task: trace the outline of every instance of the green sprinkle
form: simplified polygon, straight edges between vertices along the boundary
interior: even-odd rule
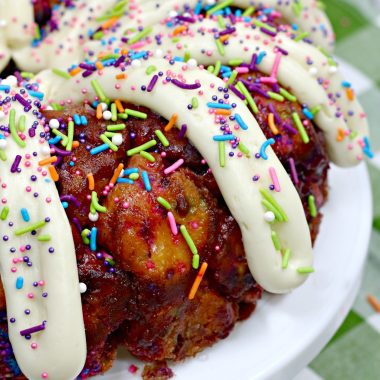
[[[231,5],[232,5],[234,0],[226,0],[221,2],[216,4],[216,5],[209,9],[208,9],[206,13],[208,16]]]
[[[104,135],[107,137],[113,139],[111,138],[119,133],[106,131],[105,133],[104,131]]]
[[[137,173],[132,173],[127,177],[130,179],[134,181],[138,180],[139,178],[139,174]]]
[[[280,93],[283,97],[292,102],[296,102],[297,100],[296,96],[294,96],[294,95],[290,93],[286,90],[282,88],[280,88]]]
[[[310,142],[310,140],[305,128],[304,127],[299,116],[295,111],[292,115],[293,120],[299,132],[304,143],[306,144]]]
[[[297,272],[301,274],[306,274],[313,273],[315,271],[314,268],[310,267],[299,267],[298,269],[297,267]]]
[[[147,152],[143,151],[141,151],[140,154],[142,157],[153,163],[154,162],[156,161],[154,157],[154,156]]]
[[[181,224],[180,229],[180,230],[193,255],[197,255],[198,253],[198,251],[194,243],[185,226]]]
[[[329,65],[332,66],[337,66],[337,64],[331,55],[322,47],[318,47],[320,51],[321,51],[323,55],[324,54],[327,59]]]
[[[90,235],[90,230],[88,229],[84,229],[81,233],[82,240],[85,245],[89,245],[90,244],[90,240],[88,238],[89,233]]]
[[[51,235],[45,234],[47,235],[41,235],[37,237],[37,240],[42,242],[46,242],[51,240]]]
[[[125,109],[125,114],[138,118],[145,119],[147,119],[147,114],[145,113],[130,109]]]
[[[112,11],[113,12],[118,12],[124,10],[125,6],[128,4],[129,0],[122,0],[118,2],[117,3],[114,7]]]
[[[107,131],[113,132],[118,131],[124,130],[126,127],[126,125],[124,124],[117,124],[113,125],[108,125],[107,127]]]
[[[286,249],[284,253],[283,252],[282,263],[282,269],[287,269],[288,267],[290,257],[291,253],[290,249]]]
[[[95,210],[103,213],[107,212],[107,211],[106,207],[102,206],[98,203],[98,197],[96,192],[94,191],[92,191],[91,196],[91,203],[95,209]]]
[[[112,114],[111,119],[112,121],[116,121],[117,119],[117,110],[116,105],[117,104],[113,103],[111,105],[111,116]]]
[[[225,142],[223,141],[219,141],[218,143],[219,157],[219,161],[220,167],[225,167]]]
[[[286,99],[281,95],[271,91],[268,91],[267,93],[271,99],[278,100],[276,101],[282,102]]]
[[[315,199],[313,195],[309,195],[308,199],[308,203],[310,214],[313,218],[317,216],[317,210],[315,202]]]
[[[62,138],[61,143],[64,147],[66,147],[68,142],[68,137],[61,132],[57,129],[52,129],[54,130],[50,130],[57,136],[60,136]]]
[[[314,107],[311,109],[312,114],[314,115],[318,114],[321,109],[321,106],[318,105]]]
[[[376,216],[373,221],[373,225],[374,229],[375,229],[380,232],[380,216]]]
[[[109,104],[110,101],[109,100],[106,96],[104,92],[96,79],[94,79],[90,81],[91,85],[98,97],[101,102],[105,102],[103,103]]]
[[[103,142],[109,146],[111,150],[115,152],[118,151],[118,147],[114,144],[112,142],[105,134],[100,135],[100,137],[101,141]]]
[[[185,51],[184,56],[184,62],[188,62],[191,57],[190,53],[189,51]]]
[[[272,211],[275,216],[275,217],[278,222],[282,222],[284,221],[283,217],[276,207],[267,200],[265,199],[264,198],[261,202],[264,207],[269,211]]]
[[[243,83],[244,82],[238,81],[240,82],[237,82],[236,86],[242,93],[245,97],[249,105],[254,113],[257,114],[258,112],[258,108],[254,100],[246,87]]]
[[[93,39],[95,40],[99,40],[103,38],[104,37],[104,33],[103,31],[99,31],[95,33],[92,36]]]
[[[7,157],[5,151],[0,149],[0,158],[2,161],[6,161],[7,159]]]
[[[137,147],[131,149],[127,151],[127,156],[131,156],[151,148],[157,144],[157,141],[153,139]]]
[[[229,66],[240,66],[243,61],[242,59],[231,59],[233,60],[229,60],[228,63]]]
[[[218,75],[220,71],[221,65],[221,61],[219,60],[217,60],[215,64],[214,70],[213,74],[216,76],[218,76]]]
[[[175,43],[179,42],[180,40],[181,39],[177,36],[173,38],[172,37],[172,42]]]
[[[298,17],[301,15],[301,10],[302,12],[303,7],[301,3],[297,2],[298,3],[294,3],[292,6],[293,13]]]
[[[65,79],[70,79],[71,77],[68,73],[62,70],[55,68],[54,69],[53,67],[52,72],[58,76],[59,76]]]
[[[72,150],[72,146],[74,134],[74,122],[72,121],[71,120],[68,124],[68,138],[67,142],[66,151],[70,151]]]
[[[160,141],[164,147],[168,147],[170,145],[169,142],[165,136],[162,132],[161,130],[156,130],[155,133],[157,137]]]
[[[128,119],[128,115],[124,113],[118,113],[118,118],[120,119],[124,119],[122,120]]]
[[[38,222],[21,229],[16,230],[15,233],[16,236],[19,236],[29,232],[31,232],[38,229],[43,227],[46,223],[45,220],[41,220],[43,221]]]
[[[294,38],[294,41],[298,42],[302,40],[307,37],[308,37],[309,33],[307,32],[303,32],[299,34],[298,33],[297,37]]]
[[[16,128],[15,121],[16,115],[16,111],[13,109],[11,109],[9,115],[9,126],[11,134],[13,139],[19,146],[23,148],[26,147],[26,143],[19,137]]]
[[[158,203],[166,209],[169,210],[171,209],[171,206],[168,201],[161,197],[158,197],[157,200]]]
[[[238,74],[239,73],[235,70],[233,70],[231,75],[228,80],[226,84],[227,86],[232,84],[235,80]]]
[[[4,221],[5,220],[6,220],[9,213],[9,208],[10,207],[7,206],[3,207],[3,208],[0,215],[0,219]]]
[[[101,60],[101,61],[105,61],[111,59],[116,59],[120,58],[120,54],[108,54],[104,56],[103,56]]]
[[[23,115],[19,118],[18,126],[18,130],[21,132],[24,132],[25,131],[25,127],[26,117],[27,116]]]
[[[54,111],[55,110],[64,110],[64,107],[62,106],[57,103],[52,103],[50,104]]]
[[[198,254],[194,255],[193,254],[192,265],[193,269],[198,269],[199,267],[200,258]]]
[[[193,109],[199,108],[198,107],[198,99],[195,97],[193,97],[191,101],[191,102]]]
[[[215,72],[214,71],[214,67],[215,66],[211,65],[207,67],[207,71],[211,73]]]
[[[220,39],[215,39],[215,43],[217,47],[218,51],[221,56],[224,56],[225,54],[224,46],[222,42],[221,43]]]
[[[260,189],[260,191],[261,195],[277,209],[280,213],[284,221],[287,222],[288,220],[288,218],[285,212],[266,189]]]
[[[217,19],[219,27],[224,29],[225,27],[226,29],[226,25],[222,16],[223,15],[218,14]]]
[[[41,39],[41,34],[39,25],[36,23],[34,24],[35,28],[34,39],[39,40]]]
[[[239,142],[238,147],[239,150],[244,154],[249,155],[249,149],[241,142]]]
[[[36,75],[30,72],[21,71],[23,72],[20,73],[21,77],[25,78],[29,78],[30,79],[34,77]]]
[[[255,7],[253,6],[248,7],[243,13],[242,16],[245,17],[251,16],[254,12],[255,11]]]
[[[358,136],[358,132],[356,131],[352,131],[349,136],[349,137],[352,141],[354,139]]]
[[[96,210],[93,204],[91,202],[90,207],[90,213],[94,215],[95,215],[97,211]]]
[[[153,28],[154,27],[148,27],[142,30],[142,31],[138,33],[134,36],[128,39],[128,45],[131,45],[139,41],[147,36],[152,32]]]
[[[281,250],[281,244],[278,237],[277,233],[275,231],[271,231],[271,233],[272,241],[276,250],[279,251]]]
[[[156,66],[152,65],[151,65],[149,66],[148,66],[146,70],[146,74],[149,75],[153,73],[157,70]]]
[[[257,26],[258,27],[263,28],[273,33],[275,33],[277,32],[276,28],[272,27],[269,25],[257,19],[255,19],[254,21],[253,19],[253,24]]]

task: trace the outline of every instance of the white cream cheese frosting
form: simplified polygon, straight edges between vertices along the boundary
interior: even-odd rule
[[[243,102],[232,93],[228,103],[235,103],[232,113],[239,116],[249,128],[234,130],[234,136],[240,139],[251,153],[240,158],[226,158],[225,167],[221,167],[218,156],[218,143],[212,140],[221,131],[215,121],[215,115],[211,113],[207,103],[211,101],[216,88],[225,84],[222,80],[199,68],[191,69],[180,63],[170,64],[167,60],[150,58],[146,61],[135,61],[124,69],[110,67],[85,78],[79,75],[75,78],[65,79],[50,71],[41,72],[37,77],[48,99],[64,103],[67,99],[72,103],[94,100],[94,92],[91,81],[96,80],[108,98],[126,100],[133,104],[146,106],[169,120],[174,112],[178,115],[176,124],[179,129],[183,123],[187,125],[187,136],[204,158],[211,169],[229,209],[240,226],[245,250],[250,270],[256,281],[269,292],[278,293],[288,292],[303,283],[306,278],[302,268],[310,268],[312,264],[312,249],[309,229],[299,196],[288,175],[269,144],[253,116]],[[263,205],[263,192],[271,195],[287,215],[282,222],[277,221],[270,223],[266,221],[264,215],[267,210]],[[283,270],[283,253],[275,248],[272,239],[272,231],[277,235],[283,248],[291,251],[291,257],[288,266]],[[270,168],[274,169],[281,187],[281,192],[273,192],[268,190],[272,182]],[[151,91],[142,90],[141,86],[148,86],[155,74],[157,83]],[[188,105],[194,96],[198,98],[198,108],[189,111]],[[116,75],[122,73],[127,74],[125,79],[117,79]],[[154,68],[154,73],[146,74],[147,67]],[[251,178],[256,174],[260,176],[260,180],[255,182]],[[187,84],[193,84],[192,89],[182,89]],[[161,71],[165,75],[159,79],[156,73]],[[261,152],[261,158],[254,157]],[[165,76],[171,77],[169,82]]]
[[[0,109],[0,182],[0,227],[2,242],[1,246],[0,265],[1,277],[6,296],[9,336],[18,365],[27,378],[33,380],[45,379],[62,380],[73,380],[83,368],[86,356],[86,345],[75,251],[71,229],[49,169],[50,149],[42,134],[45,128],[36,105],[42,95],[37,88],[20,88],[15,86],[16,78],[12,77],[0,82],[0,98],[2,102]]]
[[[109,43],[117,34],[120,39],[126,29],[131,29],[141,27],[146,27],[157,24],[170,15],[183,12],[184,7],[195,8],[199,2],[198,0],[183,0],[179,1],[169,0],[164,1],[144,0],[117,1],[113,0],[92,0],[91,2],[83,0],[72,1],[75,7],[55,7],[53,18],[58,28],[51,32],[34,46],[23,44],[13,51],[13,56],[18,66],[23,70],[35,72],[48,68],[65,68],[72,64],[76,64],[82,61],[84,57],[83,44],[88,40],[90,35],[99,30],[105,32],[101,42],[96,39],[95,44]],[[297,33],[307,32],[309,37],[318,45],[329,51],[332,50],[334,38],[330,23],[322,10],[318,8],[316,0],[305,0],[305,2],[268,0],[253,2],[246,0],[231,0],[231,6],[249,7],[251,3],[255,6],[259,4],[267,7],[271,7],[282,13],[286,22],[299,25]],[[106,18],[107,13],[115,13],[114,22],[109,23],[110,17]],[[29,13],[33,11],[31,4],[26,4]],[[118,9],[116,4],[122,4]],[[219,1],[212,4],[223,3]],[[204,0],[203,5],[208,4]],[[104,25],[108,26],[102,29]]]
[[[306,104],[309,109],[320,109],[314,117],[314,121],[325,134],[330,158],[336,164],[343,167],[355,165],[363,159],[364,140],[368,135],[368,126],[366,116],[349,83],[345,82],[336,64],[331,57],[327,57],[314,46],[302,41],[295,41],[285,33],[279,33],[275,36],[270,36],[258,28],[254,28],[251,21],[240,20],[229,26],[233,32],[229,34],[228,44],[223,46],[223,52],[216,44],[216,34],[227,29],[220,27],[219,21],[212,18],[202,19],[196,21],[184,23],[184,29],[180,34],[175,34],[176,27],[164,23],[154,26],[149,36],[141,40],[136,50],[157,52],[174,57],[183,57],[185,52],[199,64],[212,65],[218,61],[223,65],[227,65],[232,60],[239,59],[246,63],[250,63],[253,54],[261,54],[265,55],[256,66],[262,72],[270,76],[276,61],[276,57],[280,59],[275,78],[279,85],[289,89],[298,99],[301,104]],[[126,43],[122,42],[108,49],[91,41],[88,50],[103,55],[109,53],[114,49],[124,47]],[[278,47],[284,50],[286,54],[281,54]]]

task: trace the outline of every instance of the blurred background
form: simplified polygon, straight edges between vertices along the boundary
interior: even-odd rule
[[[336,33],[337,41],[335,53],[341,61],[343,70],[349,70],[351,79],[368,117],[371,131],[371,143],[375,156],[368,166],[373,189],[374,221],[368,259],[360,292],[353,307],[344,323],[331,341],[314,361],[293,380],[380,380],[380,374],[380,0],[324,0],[326,10],[333,24]]]

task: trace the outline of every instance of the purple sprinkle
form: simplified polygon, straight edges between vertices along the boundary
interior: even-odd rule
[[[158,78],[158,75],[154,75],[151,80],[147,88],[147,92],[151,92],[152,91],[154,87],[157,82]]]
[[[249,67],[250,71],[255,71],[256,69],[256,65],[257,55],[255,52],[252,56],[251,61]]]
[[[36,133],[34,128],[30,128],[28,131],[29,137],[33,138],[34,137]]]
[[[74,203],[75,206],[78,207],[80,206],[80,203],[75,196],[71,195],[65,195],[60,197],[61,202],[66,201],[66,202],[70,202]]]
[[[289,54],[288,51],[287,51],[279,46],[277,44],[276,46],[277,50],[283,54],[283,55],[287,55]]]
[[[194,23],[195,23],[196,20],[194,18],[188,17],[181,15],[179,15],[175,18],[177,18],[177,20],[185,22]]]
[[[271,112],[272,113],[273,113],[276,124],[280,125],[282,122],[282,121],[279,115],[274,107],[272,103],[269,103],[268,107]]]
[[[80,233],[82,232],[82,228],[80,223],[78,219],[79,218],[74,217],[72,220],[73,223],[79,232]]]
[[[96,71],[96,67],[93,65],[88,64],[84,63],[80,63],[82,64],[79,64],[79,67],[86,70]]]
[[[181,139],[185,136],[187,129],[187,125],[185,124],[184,123],[181,127],[180,131],[178,135],[178,138]]]
[[[30,104],[19,94],[16,94],[15,97],[15,99],[27,109],[30,110],[31,108]]]
[[[294,159],[293,158],[289,158],[289,162],[291,173],[292,178],[295,185],[296,183],[296,186],[299,182],[298,174],[297,173]]]
[[[234,86],[233,85],[229,85],[229,89],[237,96],[241,99],[244,100],[245,100],[245,96]]]
[[[39,325],[23,330],[20,331],[20,335],[23,336],[29,335],[43,330],[45,329],[45,323],[41,323],[43,324]]]
[[[298,130],[297,130],[293,127],[287,123],[283,123],[283,127],[291,133],[294,134],[298,134]]]
[[[274,37],[278,34],[277,33],[270,31],[265,28],[261,27],[260,30],[262,32],[270,36]]]
[[[89,76],[93,74],[93,71],[89,70],[87,70],[82,73],[82,77],[84,77],[84,78]]]
[[[11,170],[10,168],[11,173],[15,173],[17,170],[22,158],[20,155],[16,155],[15,159],[11,167]]]
[[[234,27],[230,28],[228,28],[220,32],[219,31],[219,36],[221,36],[234,33],[236,30],[236,28]]]
[[[51,146],[55,151],[56,154],[62,156],[69,156],[73,153],[72,152],[63,150],[55,146],[51,145]]]
[[[201,84],[199,83],[189,84],[181,83],[183,82],[176,80],[178,79],[172,79],[171,82],[172,83],[178,87],[182,89],[191,90],[197,89],[201,87]]]
[[[125,61],[126,56],[124,55],[122,55],[115,61],[114,66],[115,67],[119,67],[121,63]]]
[[[232,12],[229,16],[230,20],[233,25],[236,23],[236,18],[234,14]]]
[[[258,86],[252,85],[252,83],[249,87],[249,90],[253,92],[257,93],[262,96],[268,99],[271,97],[263,90]]]

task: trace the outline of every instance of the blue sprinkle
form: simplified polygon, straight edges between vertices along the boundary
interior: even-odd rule
[[[30,90],[28,92],[30,96],[38,98],[39,100],[43,100],[44,96],[44,93]]]
[[[134,181],[130,179],[126,178],[118,178],[116,182],[117,183],[121,183],[134,184]]]
[[[305,116],[310,120],[312,120],[314,117],[313,113],[306,107],[304,108],[302,109],[304,110],[302,110]]]
[[[85,126],[89,124],[88,123],[86,116],[80,116],[81,122],[81,124]]]
[[[141,173],[145,188],[148,192],[150,192],[152,188],[150,182],[148,174],[146,171],[142,171],[142,173]]]
[[[104,151],[108,150],[109,148],[108,144],[103,144],[101,145],[96,147],[90,150],[90,154],[93,155],[97,154]]]
[[[256,64],[260,64],[265,56],[266,56],[266,52],[262,51],[263,52],[260,52],[257,58],[256,63]]]
[[[145,51],[141,51],[141,52],[133,54],[130,58],[132,59],[130,60],[140,59],[138,58],[142,58],[148,53]]]
[[[28,212],[26,208],[22,208],[21,210],[21,214],[23,219],[25,222],[29,222],[30,221],[30,217]]]
[[[138,173],[139,171],[139,169],[137,168],[127,168],[129,169],[125,169],[124,172],[124,176],[127,176],[133,173]]]
[[[76,162],[70,161],[69,165],[72,167],[76,164],[74,163]]]
[[[16,281],[16,288],[19,290],[23,288],[24,281],[23,277],[18,277]]]
[[[48,143],[51,145],[55,145],[61,141],[62,139],[62,137],[61,136],[57,136],[53,138],[49,140],[48,139]]]
[[[266,153],[266,150],[268,146],[274,144],[275,142],[276,141],[272,138],[269,139],[263,143],[260,149],[260,154],[263,159],[266,160],[268,159],[268,157]]]
[[[81,119],[79,115],[78,114],[74,114],[73,116],[74,122],[76,125],[81,125]]]
[[[0,90],[3,91],[10,91],[11,87],[10,85],[1,85],[0,83]]]
[[[231,141],[235,139],[235,136],[232,134],[228,134],[226,135],[217,135],[213,136],[213,140],[216,141]]]
[[[208,102],[207,105],[209,108],[213,108],[224,109],[230,110],[232,107],[231,105],[227,104],[216,103],[212,102]]]
[[[202,1],[198,1],[198,2],[195,7],[194,9],[194,13],[195,15],[199,15],[202,9]]]
[[[97,233],[97,229],[98,228],[94,227],[91,229],[90,240],[90,248],[92,251],[96,251],[97,247],[96,243]]]
[[[62,205],[64,209],[67,209],[68,207],[68,202],[62,202]]]
[[[350,83],[346,81],[342,81],[342,86],[346,88],[350,88],[351,87],[351,83]]]
[[[236,121],[243,130],[247,130],[248,128],[248,127],[239,114],[235,114],[235,119]]]
[[[173,58],[174,61],[179,62],[184,62],[184,58],[176,56]]]

